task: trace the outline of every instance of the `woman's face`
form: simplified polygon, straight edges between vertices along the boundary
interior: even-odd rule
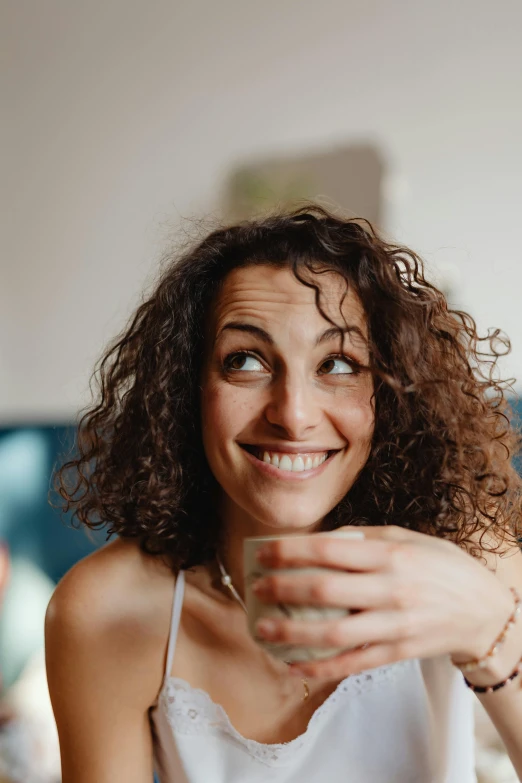
[[[321,304],[340,330],[346,329],[342,355],[340,332],[320,314],[316,306],[314,290],[298,282],[290,270],[261,265],[239,268],[229,273],[216,300],[209,325],[207,354],[202,379],[202,426],[205,452],[211,469],[223,492],[221,509],[224,519],[238,516],[257,531],[272,532],[313,529],[348,491],[368,458],[374,424],[373,385],[369,371],[358,372],[357,363],[367,365],[369,358],[364,311],[353,290],[346,295],[340,315],[340,304],[346,283],[335,273],[313,275],[313,281],[321,285]]]

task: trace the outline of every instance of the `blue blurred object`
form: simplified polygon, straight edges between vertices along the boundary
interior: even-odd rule
[[[55,584],[75,562],[105,542],[106,536],[104,531],[91,532],[84,528],[78,530],[71,527],[69,517],[62,518],[60,512],[52,508],[48,500],[52,471],[69,452],[74,440],[75,428],[66,426],[0,428],[0,540],[6,540],[12,557],[22,557],[36,564]]]
[[[58,463],[69,452],[74,440],[74,428],[65,426],[0,428],[0,541],[7,542],[11,563],[11,573],[0,617],[0,671],[3,688],[8,689],[18,678],[33,654],[42,649],[44,641],[43,619],[46,607],[55,585],[73,564],[106,541],[106,532],[72,528],[70,521],[51,506],[48,500],[51,476]]]

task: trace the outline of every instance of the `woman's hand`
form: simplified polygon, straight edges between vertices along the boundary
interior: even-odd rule
[[[349,526],[345,530],[363,530],[366,540],[351,540],[319,535],[291,537],[267,543],[258,555],[263,566],[272,569],[318,566],[334,569],[329,573],[314,575],[271,574],[260,579],[253,588],[262,602],[344,607],[360,611],[332,621],[260,620],[257,630],[260,636],[271,641],[307,646],[353,648],[333,658],[291,666],[296,673],[312,677],[335,679],[400,660],[450,654],[458,663],[483,656],[501,631],[513,608],[513,597],[508,588],[479,561],[451,542],[394,526],[356,528]]]

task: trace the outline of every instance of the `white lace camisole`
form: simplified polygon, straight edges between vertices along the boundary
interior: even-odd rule
[[[156,772],[161,783],[258,783],[269,780],[273,783],[410,783],[476,783],[474,764],[473,694],[466,688],[461,673],[451,664],[448,656],[401,661],[347,677],[314,713],[304,733],[287,743],[264,744],[242,736],[231,723],[224,709],[205,692],[170,674],[183,602],[184,574],[182,570],[176,581],[164,681],[157,699],[150,711]]]

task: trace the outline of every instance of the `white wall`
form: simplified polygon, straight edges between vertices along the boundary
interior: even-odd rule
[[[437,266],[454,265],[463,281],[458,303],[472,311],[482,329],[498,325],[512,337],[513,353],[502,365],[503,373],[522,379],[521,257],[519,238],[522,201],[522,59],[520,41],[522,6],[518,0],[401,1],[377,0],[266,0],[260,4],[245,0],[142,0],[11,0],[4,3],[1,46],[7,61],[4,104],[3,233],[0,302],[0,419],[5,420],[64,419],[74,413],[84,397],[90,370],[102,347],[128,316],[173,227],[184,217],[198,216],[216,208],[220,187],[230,165],[253,156],[319,147],[329,143],[369,140],[379,144],[388,159],[391,173],[386,225],[390,235],[413,246]]]

